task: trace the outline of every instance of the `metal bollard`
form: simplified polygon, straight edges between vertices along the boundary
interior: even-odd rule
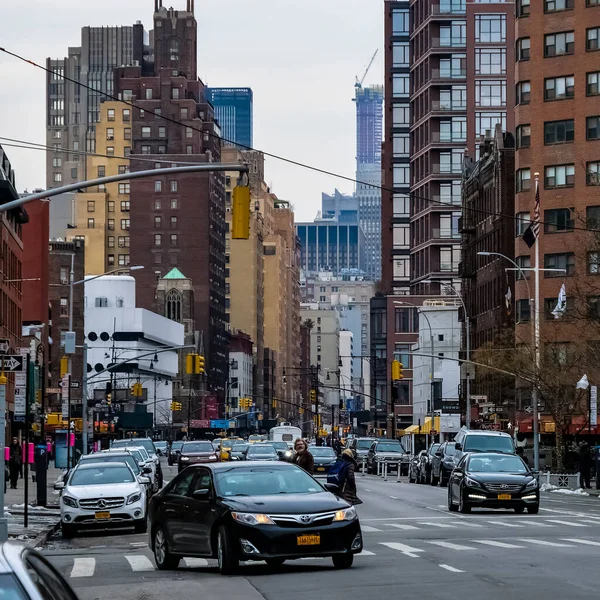
[[[366,458],[364,455],[362,458],[362,476],[365,476],[366,472]]]
[[[387,477],[388,465],[387,461],[384,461],[383,464],[383,474],[382,472],[383,480],[386,481],[387,481]]]
[[[381,475],[382,465],[381,461],[377,461],[377,476],[379,476]]]
[[[396,482],[399,483],[400,483],[401,470],[401,466],[402,464],[400,461],[398,464],[397,474],[397,478]]]

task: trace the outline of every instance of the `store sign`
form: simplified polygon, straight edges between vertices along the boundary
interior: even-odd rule
[[[591,386],[590,391],[590,424],[593,428],[597,426],[597,393],[598,389],[597,386]]]

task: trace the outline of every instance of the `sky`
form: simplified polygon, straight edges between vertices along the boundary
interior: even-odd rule
[[[380,51],[363,85],[383,83],[383,0],[195,0],[195,9],[198,26],[198,71],[204,83],[213,87],[252,87],[254,94],[254,148],[350,177],[355,176],[355,106],[353,102],[355,75],[362,75],[375,49]],[[0,46],[43,65],[47,57],[57,58],[66,56],[68,46],[80,46],[80,29],[84,26],[132,25],[139,19],[148,31],[152,28],[153,0],[15,0],[2,2],[2,32]],[[45,72],[0,52],[0,136],[45,144]],[[346,193],[353,193],[354,183],[267,158],[264,178],[279,198],[290,201],[294,207],[297,221],[312,220],[320,208],[322,191],[331,193],[336,187]],[[45,152],[4,146],[15,171],[19,190],[45,187]],[[186,0],[164,0],[164,6],[185,9]]]

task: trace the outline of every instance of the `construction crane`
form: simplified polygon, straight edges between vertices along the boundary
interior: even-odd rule
[[[355,77],[355,88],[360,89],[362,88],[362,85],[371,67],[378,52],[378,49],[376,49],[367,67],[361,79],[360,80],[358,76]]]

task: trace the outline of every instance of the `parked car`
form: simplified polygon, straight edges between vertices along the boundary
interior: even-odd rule
[[[378,438],[370,437],[354,437],[347,440],[347,447],[353,451],[358,464],[358,469],[362,471],[363,458],[367,458],[369,450],[374,441],[377,441]]]
[[[435,453],[432,460],[432,475],[431,484],[436,485],[438,484],[444,487],[447,485],[452,471],[454,467],[453,457],[455,452],[455,442],[443,442]]]
[[[230,453],[230,460],[245,460],[246,456],[246,452],[249,446],[245,441],[244,443],[237,443],[232,446]]]
[[[319,447],[315,446],[311,446],[309,449],[314,458],[314,475],[324,475],[328,473],[337,460],[337,456],[335,452],[331,447],[323,446]]]
[[[279,461],[279,455],[273,446],[269,444],[259,443],[249,444],[245,454],[245,459],[248,461]]]
[[[503,432],[486,430],[470,430],[463,427],[456,436],[455,441],[455,453],[453,457],[454,466],[457,466],[462,459],[464,455],[470,452],[498,452],[514,454],[515,450],[513,439],[509,434]]]
[[[178,466],[178,471],[181,471],[191,464],[211,462],[215,462],[218,461],[218,454],[214,449],[212,445],[209,441],[193,441],[191,442],[185,442],[182,447],[179,457]]]
[[[539,510],[539,485],[534,473],[519,456],[494,452],[465,454],[453,471],[448,486],[448,511],[467,513],[474,507],[513,509],[517,513],[523,513],[526,508],[529,514],[537,514]]]
[[[232,462],[192,466],[179,474],[160,492],[152,498],[149,510],[150,531],[149,545],[159,569],[176,569],[182,557],[196,557],[217,558],[220,573],[229,574],[237,571],[240,561],[265,561],[272,567],[278,567],[288,560],[310,557],[332,557],[335,568],[347,568],[352,565],[354,554],[361,552],[363,544],[359,520],[355,508],[329,491],[328,484],[322,485],[303,470],[295,465],[278,462],[262,463]]]
[[[0,595],[7,600],[47,600],[51,599],[70,600],[77,600],[77,596],[58,570],[40,553],[33,549],[21,544],[4,543],[0,545]]]
[[[281,441],[272,441],[267,443],[275,448],[279,456],[279,460],[285,461],[287,462],[291,462],[293,455],[293,450],[289,448],[287,442]]]
[[[423,450],[417,454],[411,457],[409,463],[408,479],[409,483],[421,483],[420,479],[421,463],[422,456],[427,452]]]
[[[66,482],[60,500],[61,524],[63,537],[71,538],[82,528],[103,528],[112,526],[123,527],[134,527],[136,533],[146,533],[146,496],[144,488],[139,482],[131,468],[126,463],[102,462],[84,463],[72,470]]]
[[[168,449],[168,445],[167,441],[155,441],[154,444],[158,455],[161,456],[166,456],[167,454]]]
[[[440,443],[434,443],[421,455],[419,469],[419,473],[420,477],[418,482],[423,484],[427,483],[431,484],[432,470],[432,460],[437,450],[440,446]]]
[[[108,453],[113,452],[121,452],[125,449],[132,453],[141,468],[150,468],[151,472],[148,476],[152,483],[152,492],[155,493],[160,489],[159,484],[159,478],[157,470],[157,464],[151,457],[143,446],[133,446],[119,447],[112,446],[111,449],[104,451]]]
[[[180,452],[184,442],[180,441],[174,441],[171,445],[171,447],[167,456],[167,461],[169,466],[174,466],[172,465],[178,464]]]
[[[159,490],[163,485],[163,476],[162,469],[157,451],[153,441],[151,438],[131,438],[127,439],[116,440],[112,443],[111,448],[115,448],[131,446],[139,446],[143,447],[154,462],[156,466],[156,472],[158,487]]]
[[[367,458],[367,474],[377,473],[377,462],[388,462],[390,471],[396,471],[398,462],[402,476],[408,474],[410,457],[400,442],[396,440],[378,440],[373,442],[369,450]]]

